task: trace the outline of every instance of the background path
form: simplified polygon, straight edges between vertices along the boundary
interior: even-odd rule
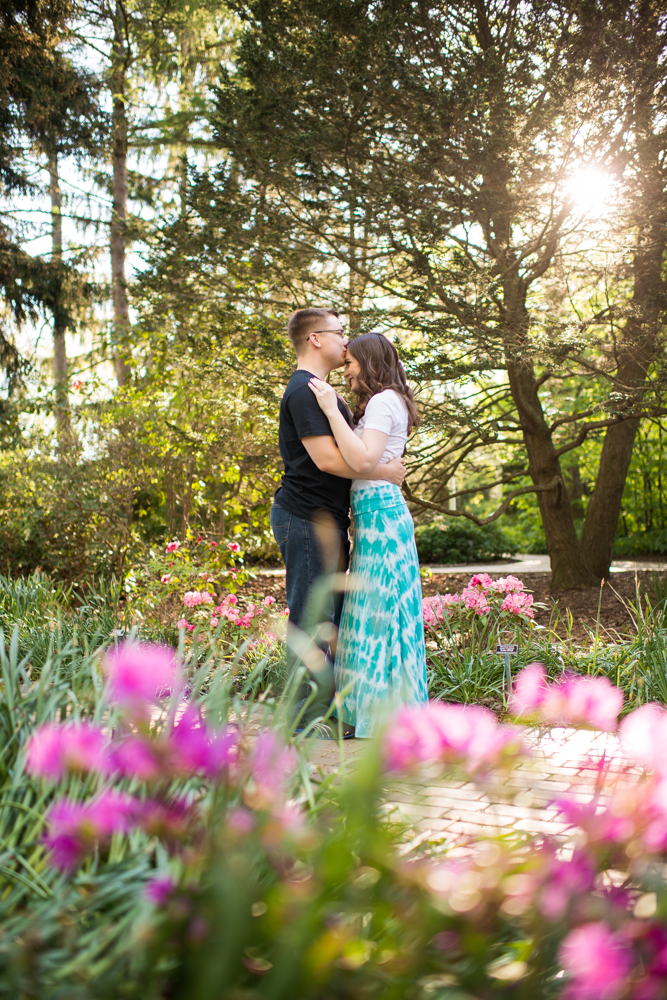
[[[440,841],[453,850],[465,851],[465,842],[470,836],[491,835],[512,831],[536,834],[545,833],[558,837],[566,847],[574,833],[562,822],[553,803],[565,794],[587,802],[592,797],[600,766],[608,767],[615,774],[634,772],[623,755],[617,737],[606,733],[563,728],[527,730],[526,740],[532,750],[532,759],[516,768],[507,776],[500,775],[488,789],[469,782],[443,777],[443,765],[431,765],[406,778],[388,784],[385,807],[389,815],[408,824],[414,837],[421,841]],[[337,743],[313,740],[308,754],[316,773],[328,774],[340,772],[340,747]],[[344,768],[353,768],[367,741],[353,740],[342,743]]]

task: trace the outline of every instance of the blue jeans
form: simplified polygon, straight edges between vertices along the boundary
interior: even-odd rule
[[[349,541],[347,533],[324,515],[323,522],[302,519],[274,503],[270,513],[270,523],[286,568],[286,593],[290,616],[290,626],[300,628],[312,635],[323,622],[331,622],[337,629],[340,622],[344,594],[326,586],[326,578],[337,572],[345,572],[349,564]],[[318,700],[333,697],[333,652],[327,639],[316,639],[328,662],[327,678],[310,676],[318,688]],[[292,672],[301,662],[287,646],[288,666]],[[319,580],[325,585],[317,589],[317,603],[309,602],[314,586]]]

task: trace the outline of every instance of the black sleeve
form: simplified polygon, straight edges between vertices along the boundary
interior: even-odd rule
[[[333,435],[328,419],[321,409],[311,389],[306,384],[294,390],[289,397],[288,406],[299,439],[312,436]]]

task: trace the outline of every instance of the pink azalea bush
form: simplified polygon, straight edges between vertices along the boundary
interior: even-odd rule
[[[266,627],[272,623],[271,606],[276,603],[275,597],[268,595],[257,601],[245,600],[242,607],[236,594],[227,593],[217,605],[209,591],[192,591],[185,594],[183,598],[184,607],[189,610],[197,608],[196,614],[190,621],[185,615],[177,621],[177,627],[191,632],[198,625],[212,629],[222,627],[226,638],[240,642],[247,640],[246,631],[251,630],[260,634],[260,641],[269,642],[275,641],[276,633]]]
[[[488,574],[473,575],[467,586],[458,594],[435,595],[424,599],[422,604],[424,621],[426,626],[434,629],[447,618],[454,617],[457,621],[466,611],[478,616],[485,616],[494,613],[499,615],[506,612],[527,620],[534,618],[532,594],[525,592],[523,582],[512,575],[493,581]]]

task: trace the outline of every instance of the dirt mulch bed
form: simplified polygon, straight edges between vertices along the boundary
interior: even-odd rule
[[[611,581],[602,588],[601,601],[599,589],[552,591],[550,587],[550,575],[546,573],[520,574],[526,590],[532,592],[536,602],[546,605],[545,609],[536,609],[535,622],[545,626],[554,625],[558,636],[564,640],[567,636],[567,611],[572,615],[570,634],[576,644],[589,644],[590,632],[594,633],[598,614],[598,604],[600,600],[600,636],[607,642],[632,636],[634,632],[632,617],[623,600],[636,603],[636,578],[634,572],[613,573]],[[460,591],[469,581],[471,573],[463,569],[456,573],[438,573],[422,579],[423,597]],[[278,604],[284,607],[286,603],[284,575],[272,576],[258,574],[256,579],[247,582],[240,592],[247,595],[274,596]],[[636,576],[641,590],[647,586],[647,574],[641,572]],[[494,579],[507,575],[499,565],[499,571],[488,574]]]

